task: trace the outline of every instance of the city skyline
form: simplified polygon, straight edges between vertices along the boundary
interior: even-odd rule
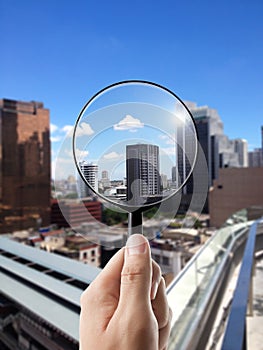
[[[112,195],[109,189],[120,188],[120,183],[122,183],[121,187],[127,188],[127,196],[126,200],[135,203],[135,197],[137,201],[150,196],[158,196],[159,199],[162,194],[161,191],[161,186],[164,187],[160,178],[168,176],[160,172],[160,163],[159,146],[152,144],[134,143],[136,144],[126,144],[125,167],[125,171],[120,178],[115,178],[109,177],[109,172],[103,168],[99,168],[97,164],[89,162],[85,160],[79,162],[79,169],[82,175],[95,192],[107,197]],[[90,193],[88,187],[79,175],[79,193],[82,198],[94,193]],[[168,179],[171,181],[172,177],[172,167],[170,170],[170,175]]]
[[[126,146],[132,144],[156,144],[160,150],[160,166],[161,172],[171,178],[171,169],[176,163],[176,152],[175,145],[179,144],[184,150],[186,146],[182,144],[179,135],[187,129],[194,146],[192,150],[186,153],[191,160],[189,163],[193,164],[197,151],[197,137],[192,117],[181,101],[169,92],[153,84],[147,84],[140,82],[128,83],[120,84],[107,90],[84,108],[74,127],[73,136],[74,157],[77,164],[83,160],[99,165],[99,169],[108,171],[111,179],[121,179],[125,177]]]
[[[161,6],[158,2],[150,7],[146,4],[129,6],[122,3],[109,4],[105,2],[100,6],[81,1],[76,4],[58,2],[52,3],[15,2],[15,6],[6,1],[1,7],[1,32],[4,39],[2,49],[4,53],[1,57],[1,78],[0,97],[28,101],[35,100],[43,101],[51,113],[51,123],[52,157],[54,161],[66,131],[72,126],[84,104],[99,90],[112,83],[123,80],[138,78],[156,82],[169,88],[184,100],[196,101],[200,105],[207,105],[217,109],[225,126],[225,132],[231,139],[243,138],[248,141],[249,150],[260,147],[260,127],[262,123],[262,71],[263,48],[260,44],[263,31],[261,17],[263,5],[261,1],[234,3],[225,1],[212,5],[207,1],[192,4],[168,2],[167,6]]]

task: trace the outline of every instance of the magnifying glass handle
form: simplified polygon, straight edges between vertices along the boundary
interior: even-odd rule
[[[143,234],[142,217],[142,210],[138,210],[140,209],[128,214],[128,237],[131,235],[136,233]]]

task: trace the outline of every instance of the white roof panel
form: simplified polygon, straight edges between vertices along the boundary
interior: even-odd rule
[[[0,237],[0,249],[4,250],[12,254],[17,255],[23,258],[44,266],[53,270],[69,276],[70,277],[80,280],[89,284],[94,280],[101,270],[99,268],[62,256],[53,253],[49,253],[38,248],[31,247],[14,241],[7,237]]]
[[[37,291],[8,276],[0,271],[1,288],[1,292],[9,297],[19,304],[28,309],[52,325],[56,328],[60,329],[63,333],[68,334],[72,338],[78,341],[79,337],[79,314],[65,307],[59,303]]]

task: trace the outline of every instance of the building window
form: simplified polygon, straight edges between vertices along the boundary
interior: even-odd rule
[[[158,255],[154,255],[156,254],[152,255],[153,259],[158,263],[160,263],[160,256]]]
[[[164,263],[162,264],[168,266],[170,262],[168,257],[163,256],[162,262]]]
[[[83,259],[87,259],[87,252],[83,252]]]
[[[91,256],[94,257],[95,256],[95,252],[94,248],[91,252]]]

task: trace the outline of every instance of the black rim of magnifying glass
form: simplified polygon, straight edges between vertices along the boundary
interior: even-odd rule
[[[114,206],[120,208],[126,212],[135,214],[136,213],[140,215],[145,211],[160,205],[163,201],[167,201],[176,195],[187,183],[189,179],[193,172],[194,168],[196,164],[198,152],[198,136],[195,122],[193,117],[190,111],[186,105],[174,92],[163,86],[157,83],[152,82],[145,80],[125,80],[123,81],[117,82],[109,85],[99,91],[89,99],[80,112],[78,117],[75,123],[73,131],[72,144],[73,156],[76,167],[78,172],[80,176],[84,182],[93,193],[97,196],[110,203]],[[88,106],[101,94],[107,90],[116,87],[120,85],[129,84],[138,84],[136,83],[157,87],[165,91],[170,94],[178,100],[184,107],[187,111],[189,115],[192,120],[196,136],[196,149],[194,161],[190,172],[185,180],[179,188],[172,194],[153,203],[148,203],[141,206],[136,206],[119,203],[113,201],[96,192],[89,184],[85,178],[79,166],[75,151],[75,143],[76,129],[79,122]]]

